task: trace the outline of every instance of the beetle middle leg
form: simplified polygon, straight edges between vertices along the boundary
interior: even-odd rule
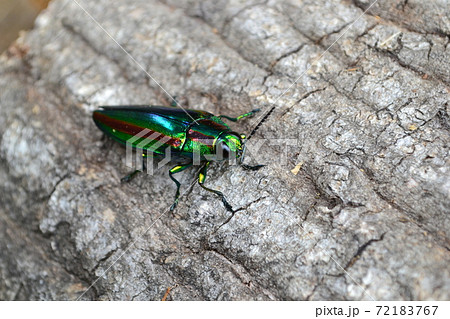
[[[251,116],[257,112],[261,111],[259,110],[261,109],[255,109],[251,111],[247,113],[246,113],[234,118],[224,115],[219,115],[219,118],[225,118],[231,121],[236,122],[241,119],[247,117]]]
[[[181,184],[173,177],[173,173],[174,174],[178,173],[192,166],[192,163],[187,163],[189,164],[178,165],[169,170],[169,177],[174,181],[177,186],[177,188],[174,202],[171,206],[169,211],[173,211],[176,207],[178,203],[180,195],[180,188]]]
[[[235,211],[234,211],[232,207],[227,201],[225,197],[222,192],[208,188],[204,185],[207,173],[207,170],[209,166],[210,162],[206,162],[204,166],[202,168],[198,176],[198,182],[201,187],[206,190],[210,192],[214,193],[220,197],[226,209],[234,214]]]

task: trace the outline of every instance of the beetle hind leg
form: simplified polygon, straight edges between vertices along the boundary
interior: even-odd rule
[[[222,192],[208,188],[209,187],[204,186],[205,178],[206,180],[207,169],[209,165],[210,162],[207,162],[203,167],[200,172],[198,176],[198,182],[200,186],[204,189],[217,195],[221,198],[222,202],[227,210],[233,213],[235,212],[231,205],[228,203],[225,197]]]
[[[178,101],[177,96],[171,96],[171,100],[172,100],[170,104],[171,107],[177,107],[178,105]]]
[[[245,164],[242,164],[240,165],[243,169],[252,171],[256,171],[265,166],[267,165],[255,165],[253,166]]]
[[[120,179],[121,183],[127,183],[131,181],[138,173],[142,171],[146,171],[146,163],[144,159],[146,157],[145,154],[143,154],[142,159],[142,170],[137,169]]]
[[[122,178],[120,179],[121,183],[126,183],[131,181],[137,174],[138,172],[139,174],[140,170],[136,170],[128,174]]]

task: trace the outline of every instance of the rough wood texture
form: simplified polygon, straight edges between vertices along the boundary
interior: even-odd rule
[[[187,191],[174,215],[167,213],[176,189],[164,169],[151,176],[143,174],[124,186],[118,181],[129,169],[124,164],[126,150],[104,138],[91,119],[91,111],[101,104],[168,104],[168,99],[157,85],[71,0],[56,1],[39,17],[33,30],[20,38],[0,59],[0,181],[0,299],[76,299],[94,282],[82,299],[159,300],[169,287],[178,284],[167,299],[269,299],[324,300],[450,299],[449,237],[450,185],[449,145],[450,21],[446,1],[380,0],[347,31],[347,27],[369,6],[369,0],[345,1],[151,1],[79,1],[124,48],[170,93],[179,96],[184,105],[221,114],[237,115],[257,107],[267,110],[274,101],[277,108],[258,131],[249,149],[253,161],[268,165],[256,173],[234,166],[212,165],[207,184],[224,192],[232,205],[241,209],[231,218],[217,197],[193,185],[195,169],[183,173],[183,191]],[[254,119],[232,126],[245,133],[256,123]],[[295,145],[277,147],[286,138],[297,141]],[[298,82],[278,100],[279,95],[300,75]],[[334,41],[339,40],[317,63],[312,64]]]

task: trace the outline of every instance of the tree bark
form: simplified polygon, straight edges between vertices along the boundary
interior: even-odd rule
[[[380,0],[364,14],[372,0],[338,1],[142,1],[89,1],[55,0],[37,20],[33,30],[25,34],[0,57],[0,192],[0,299],[65,299],[160,300],[169,287],[173,287],[167,300],[393,300],[448,299],[450,295],[449,243],[450,179],[449,150],[450,18],[444,1]],[[90,113],[100,105],[169,104],[170,99],[150,76],[186,107],[233,116],[261,107],[261,114],[231,125],[238,132],[248,133],[272,106],[276,107],[248,144],[248,162],[267,165],[258,171],[245,171],[242,167],[213,163],[205,185],[223,192],[237,212],[233,215],[226,211],[218,197],[194,185],[198,166],[179,174],[184,195],[174,213],[167,212],[176,190],[164,167],[150,176],[143,173],[126,185],[119,181],[130,170],[125,165],[125,149],[105,138],[92,121]]]

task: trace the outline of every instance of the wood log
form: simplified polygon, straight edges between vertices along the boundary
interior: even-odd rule
[[[37,18],[34,29],[22,35],[0,58],[0,230],[0,299],[7,300],[211,300],[448,300],[450,296],[450,236],[449,87],[450,82],[449,17],[443,1],[379,0],[373,7],[370,0],[340,1],[327,0],[301,1],[160,1],[136,0],[110,1],[56,0]],[[170,104],[170,99],[164,91],[177,96],[184,107],[233,116],[261,107],[261,114],[231,125],[238,132],[248,133],[273,105],[274,110],[249,142],[247,162],[267,165],[254,173],[236,165],[213,163],[205,185],[223,192],[237,212],[233,215],[225,209],[218,197],[195,185],[197,166],[180,174],[183,196],[176,211],[169,213],[176,187],[168,177],[168,165],[151,175],[141,174],[128,184],[121,184],[119,179],[131,170],[125,165],[125,149],[105,138],[92,121],[91,114],[99,105]]]

